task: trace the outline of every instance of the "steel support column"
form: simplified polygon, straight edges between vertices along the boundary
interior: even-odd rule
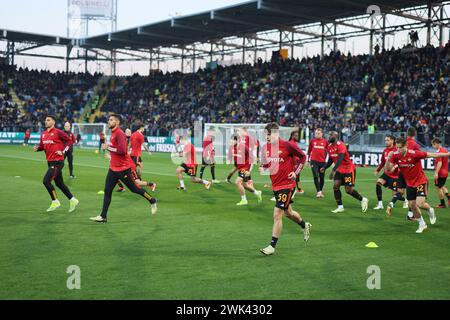
[[[326,23],[322,22],[321,24],[322,28],[321,43],[321,54],[322,58],[325,54],[325,51],[332,50],[336,46],[335,41],[335,34],[336,30],[335,28],[336,24],[334,23]]]
[[[374,54],[374,49],[378,44],[378,47],[383,48],[384,48],[385,36],[385,32],[386,18],[385,14],[380,14],[378,15],[372,15],[370,18],[371,22],[369,46],[369,54],[372,55]]]
[[[7,64],[10,65],[14,65],[15,51],[15,42],[13,41],[9,41],[8,39],[7,43],[6,56]]]

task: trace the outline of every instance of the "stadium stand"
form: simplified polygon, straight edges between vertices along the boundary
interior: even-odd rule
[[[83,73],[52,73],[45,71],[39,71],[24,69],[19,69],[9,66],[0,66],[0,93],[3,95],[0,99],[1,104],[0,111],[0,131],[24,131],[28,128],[34,131],[39,131],[40,126],[43,122],[43,117],[47,114],[56,114],[61,120],[74,122],[79,116],[90,97],[93,88],[101,75],[97,74],[92,75]]]
[[[142,122],[146,125],[149,135],[167,135],[173,128],[192,127],[195,119],[207,122],[234,122],[262,123],[274,120],[283,125],[293,125],[336,129],[349,135],[358,131],[366,131],[369,124],[373,122],[378,130],[404,132],[408,126],[417,126],[421,143],[428,144],[433,136],[445,136],[445,141],[450,141],[448,111],[449,101],[450,43],[443,47],[434,47],[393,49],[372,55],[352,55],[333,52],[323,57],[283,60],[259,61],[254,65],[237,65],[185,74],[178,72],[145,76],[115,77],[115,86],[109,91],[100,116],[95,116],[95,122],[104,122],[108,112],[121,113],[125,118],[125,125],[133,128]],[[101,75],[53,73],[1,68],[1,131],[9,131],[11,125],[20,130],[29,127],[35,128],[44,113],[53,113],[64,115],[65,120],[73,120],[79,115]],[[13,101],[8,88],[16,92],[20,98],[27,115],[23,115]]]

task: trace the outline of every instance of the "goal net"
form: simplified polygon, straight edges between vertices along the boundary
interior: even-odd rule
[[[254,142],[259,141],[261,148],[266,142],[265,133],[264,129],[267,124],[245,124],[209,123],[205,123],[204,128],[204,136],[213,131],[214,139],[215,157],[218,163],[225,163],[231,139],[235,135],[240,136],[243,131],[239,129],[244,129]],[[280,125],[279,134],[281,139],[288,140],[291,134],[294,130],[298,130],[298,128],[292,127],[281,127]],[[259,157],[256,146],[253,147],[253,160]]]
[[[109,129],[105,123],[73,123],[72,127],[73,133],[76,138],[79,133],[81,137],[81,139],[78,146],[82,147],[97,148],[99,144],[100,136],[98,135],[102,132],[106,134],[106,139],[109,139],[110,133]]]

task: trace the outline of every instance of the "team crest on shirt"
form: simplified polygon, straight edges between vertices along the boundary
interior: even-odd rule
[[[278,154],[281,155],[282,153],[281,149],[280,151],[279,149]]]
[[[51,133],[50,136],[53,136],[55,134]]]

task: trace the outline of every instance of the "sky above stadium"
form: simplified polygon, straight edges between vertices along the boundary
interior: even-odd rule
[[[0,0],[0,27],[6,29],[63,36],[67,36],[67,12],[68,4],[67,0]],[[118,0],[118,30],[124,29],[150,23],[168,19],[176,15],[187,15],[244,2],[243,0],[161,0]],[[94,34],[105,33],[106,26],[98,25],[92,25],[90,35]]]

